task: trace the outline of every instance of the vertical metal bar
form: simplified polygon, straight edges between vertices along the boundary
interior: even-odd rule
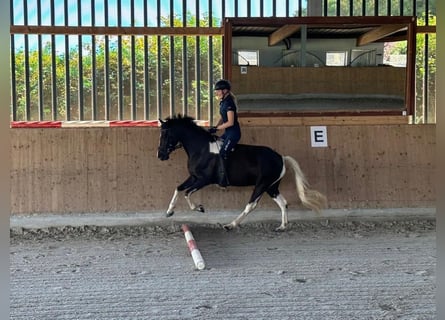
[[[306,67],[306,59],[307,41],[307,25],[302,25],[301,28],[301,42],[300,55],[301,67]]]
[[[104,41],[104,108],[104,116],[105,120],[110,120],[110,104],[111,106],[110,99],[110,68],[109,63],[110,65],[109,48],[109,36],[105,34]],[[104,23],[107,28],[109,25],[109,17],[108,0],[104,0]]]
[[[264,0],[260,0],[260,17],[264,17]]]
[[[24,34],[24,54],[25,82],[25,117],[27,121],[31,120],[31,111],[30,104],[31,100],[30,93],[30,77],[29,54],[29,41],[28,34]],[[28,25],[28,11],[27,0],[24,0],[24,25]]]
[[[424,107],[424,122],[427,123],[429,122],[429,118],[428,114],[429,108],[429,56],[429,36],[427,32],[424,37],[425,37],[424,44],[424,58],[425,56],[424,63],[424,98],[424,103],[423,101]],[[427,0],[425,2],[425,25],[428,26],[429,24],[429,1]]]
[[[52,120],[56,120],[58,119],[57,104],[57,74],[56,69],[57,71],[56,58],[56,37],[53,33],[51,36],[51,63],[52,85]],[[55,24],[55,5],[54,0],[52,0],[51,3],[51,25],[54,26]]]
[[[277,15],[277,11],[276,0],[273,0],[272,5],[273,12],[272,14],[275,18]]]
[[[44,120],[44,104],[43,83],[43,59],[42,54],[43,50],[42,45],[42,36],[40,33],[38,36],[38,107],[39,119],[40,121]],[[37,23],[40,27],[41,23],[41,2],[37,0]]]
[[[423,119],[424,119],[423,123],[428,123],[428,105],[429,101],[428,96],[429,71],[428,57],[429,53],[428,46],[429,37],[428,34],[425,34],[424,37],[425,38],[424,43],[424,65],[423,86]]]
[[[336,16],[340,16],[341,14],[341,2],[340,0],[336,0]]]
[[[188,62],[187,51],[188,53],[187,47],[188,49],[187,42],[187,37],[183,35],[182,56],[182,75],[183,79],[182,84],[182,91],[183,91],[182,95],[183,99],[182,104],[182,113],[184,114],[188,114]],[[182,23],[183,27],[187,27],[187,0],[183,0],[182,11],[183,19]]]
[[[286,14],[285,12],[286,17],[289,17],[290,7],[289,1],[294,1],[292,0],[286,0]]]
[[[208,40],[208,44],[209,48],[208,53],[208,98],[209,96],[208,105],[208,116],[211,124],[212,124],[213,114],[213,50],[214,52],[213,43],[213,37],[209,35]],[[209,27],[213,27],[213,13],[212,0],[209,0],[208,4],[209,8]]]
[[[328,0],[324,0],[323,11],[323,16],[326,16],[324,17],[328,16]],[[366,0],[362,0],[364,1]]]
[[[96,67],[97,69],[96,62],[96,35],[91,35],[92,42],[91,73],[92,89],[91,96],[92,120],[97,120],[98,116],[97,103],[97,72]],[[91,23],[94,28],[96,26],[96,22],[95,17],[96,13],[95,4],[95,0],[91,0]]]
[[[79,107],[78,114],[79,120],[84,120],[84,99],[83,86],[84,88],[83,81],[83,48],[82,35],[78,35],[78,68],[79,72],[78,77],[78,109]],[[82,25],[81,19],[82,15],[81,8],[81,2],[78,2],[77,7],[78,22],[78,26]]]
[[[150,106],[149,91],[150,93],[149,86],[150,80],[149,73],[149,58],[148,54],[149,50],[148,45],[148,37],[144,35],[144,119],[146,120],[150,119]],[[148,25],[148,1],[144,1],[144,26],[147,27]]]
[[[10,64],[11,72],[11,90],[12,114],[12,118],[13,122],[18,120],[17,113],[17,97],[16,76],[16,69],[15,48],[15,38],[14,34],[10,34],[11,41],[11,66]],[[13,19],[11,16],[11,21],[12,23]],[[12,11],[12,6],[10,6]],[[12,17],[13,13],[11,13]]]
[[[174,42],[174,36],[170,36],[169,42],[170,46],[169,55],[169,77],[170,79],[169,84],[169,88],[170,98],[169,96],[170,104],[170,115],[174,115],[175,113],[175,89],[174,91],[175,83],[175,62],[174,57],[175,53]],[[174,27],[174,1],[170,0],[170,27]]]
[[[374,3],[374,16],[379,16],[379,0],[375,0]]]
[[[301,17],[302,15],[302,0],[298,0],[298,16]]]
[[[247,0],[247,17],[251,17],[251,8],[252,10],[251,5],[251,0]]]
[[[122,52],[122,36],[118,34],[117,60],[117,64],[118,64],[117,68],[118,84],[118,118],[119,120],[123,120],[124,116],[123,107],[123,75]],[[118,26],[121,27],[122,25],[122,15],[121,0],[117,0],[117,14]]]
[[[413,0],[412,5],[412,14],[410,15],[414,16],[417,16],[417,0]]]
[[[136,44],[135,37],[133,34],[131,37],[131,47],[130,51],[131,57],[131,85],[130,83],[131,89],[131,119],[136,121],[137,117],[137,105],[136,82],[136,57],[135,50]],[[131,26],[134,27],[135,25],[135,7],[134,0],[131,0],[130,6],[131,16]]]
[[[390,16],[391,16],[391,0],[387,0],[387,14],[385,15]]]
[[[11,80],[11,93],[12,115],[12,119],[13,121],[17,121],[17,99],[16,76],[16,70],[15,47],[15,36],[14,34],[10,34],[10,47],[11,45],[10,52],[10,58]],[[11,25],[15,25],[14,16],[14,12],[13,7],[14,6],[10,5],[10,21]]]
[[[399,10],[399,15],[402,16],[404,15],[404,0],[400,0],[399,2],[399,6],[400,12]]]
[[[349,16],[353,16],[354,14],[354,1],[350,0],[349,5]]]
[[[366,11],[367,13],[366,6],[366,2],[367,2],[366,0],[362,0],[362,16],[366,16]]]
[[[234,6],[235,8],[234,13],[235,17],[238,17],[239,14],[237,13],[239,12],[238,7],[238,0],[235,0],[234,2]]]
[[[161,36],[157,36],[157,91],[157,118],[162,118],[163,103],[162,94],[162,57],[161,52],[162,48],[161,43]],[[160,27],[161,25],[161,4],[159,3],[163,0],[158,0],[157,3],[157,26]]]
[[[415,69],[416,65],[415,56],[416,48],[415,19],[413,19],[408,26],[407,35],[407,78],[405,82],[405,99],[409,114],[415,116]]]
[[[70,76],[70,57],[69,36],[65,34],[65,42],[64,40],[65,48],[65,103],[65,118],[67,121],[71,120],[71,99]],[[64,21],[65,26],[69,26],[68,0],[64,0]],[[37,2],[40,3],[40,1]]]
[[[196,90],[196,109],[195,114],[196,112],[195,118],[197,119],[201,119],[201,83],[200,85],[201,79],[201,69],[200,65],[201,61],[200,56],[200,37],[196,35],[195,56],[195,68]],[[200,9],[199,2],[200,1],[196,2],[196,27],[200,27]]]
[[[221,20],[222,22],[224,21],[226,8],[226,4],[225,0],[221,0],[221,12],[222,12],[221,16]]]

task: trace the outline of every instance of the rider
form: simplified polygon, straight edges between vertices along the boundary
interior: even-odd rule
[[[219,185],[224,187],[230,184],[229,183],[226,173],[227,161],[229,154],[231,151],[239,141],[241,137],[241,129],[238,121],[237,110],[236,97],[231,91],[231,83],[227,80],[221,79],[215,83],[214,89],[216,97],[220,100],[219,107],[221,117],[216,126],[208,130],[212,133],[214,133],[218,130],[224,130],[224,132],[220,138],[224,140],[219,153],[221,162],[219,178]]]

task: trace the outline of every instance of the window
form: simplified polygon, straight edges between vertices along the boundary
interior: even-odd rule
[[[258,60],[258,51],[239,50],[238,53],[238,65],[247,65],[251,66],[253,65],[257,66],[259,65]]]
[[[347,66],[348,59],[348,55],[346,51],[329,51],[331,52],[326,52],[326,66]]]

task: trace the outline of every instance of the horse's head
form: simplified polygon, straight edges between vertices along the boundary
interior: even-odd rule
[[[164,121],[159,119],[161,126],[160,139],[159,143],[157,156],[160,160],[164,161],[169,159],[170,153],[182,146],[179,140],[179,136],[169,125],[168,120]]]

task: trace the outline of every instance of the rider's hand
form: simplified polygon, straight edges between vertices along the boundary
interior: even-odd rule
[[[214,134],[216,133],[218,129],[217,128],[215,125],[214,127],[210,127],[208,130],[209,133]]]

